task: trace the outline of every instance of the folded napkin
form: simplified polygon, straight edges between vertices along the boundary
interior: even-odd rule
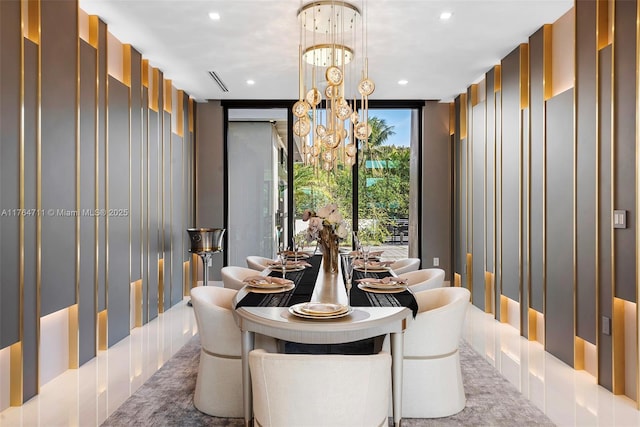
[[[383,253],[385,251],[370,251],[369,253],[369,257],[380,257]],[[362,257],[362,252],[360,251],[351,251],[349,254],[349,255],[360,258]]]
[[[370,268],[376,268],[387,267],[392,264],[393,264],[393,261],[368,261],[367,263],[367,267]],[[354,261],[354,266],[359,267],[364,267],[365,261],[359,259]]]
[[[254,276],[248,277],[243,280],[243,283],[252,284],[275,284],[285,286],[294,283],[293,281],[276,277],[266,276],[261,276],[258,275]]]
[[[292,257],[307,258],[309,257],[309,254],[305,252],[300,251],[296,252],[296,251],[287,250],[282,252],[284,254],[288,257]]]
[[[285,268],[304,267],[312,267],[310,266],[312,265],[305,261],[297,260],[299,261],[291,260],[287,260],[286,265],[285,263]],[[268,264],[271,267],[280,267],[282,266],[281,262],[277,261],[273,261]]]
[[[360,279],[357,281],[365,285],[372,284],[380,285],[399,286],[404,286],[408,284],[408,282],[406,279],[395,277],[386,277],[382,278],[366,278]]]

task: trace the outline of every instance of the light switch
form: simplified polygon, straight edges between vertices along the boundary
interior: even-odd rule
[[[614,210],[613,217],[613,227],[616,228],[626,228],[626,210]]]

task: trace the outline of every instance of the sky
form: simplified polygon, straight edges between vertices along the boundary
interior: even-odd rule
[[[393,131],[396,133],[387,140],[386,145],[409,146],[411,138],[411,109],[375,109],[371,108],[369,111],[369,117],[375,116],[381,119],[384,119],[387,124],[393,126]]]

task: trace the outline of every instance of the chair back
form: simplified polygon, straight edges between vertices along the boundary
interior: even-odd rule
[[[200,286],[191,289],[191,299],[195,315],[202,348],[208,352],[223,356],[241,356],[241,350],[240,345],[241,341],[240,330],[233,319],[232,310],[232,303],[237,291],[213,286]]]
[[[414,293],[420,311],[405,332],[404,345],[404,357],[431,357],[449,354],[457,350],[462,333],[462,329],[466,312],[470,299],[470,292],[466,288],[456,287],[442,287],[440,288],[427,290]]]
[[[401,259],[397,261],[390,265],[390,268],[398,275],[418,270],[421,262],[420,258],[404,258],[406,259]]]
[[[265,257],[259,256],[253,255],[255,256],[247,256],[246,261],[248,268],[258,271],[262,271],[269,266],[269,262],[273,262],[273,260]]]
[[[240,290],[244,285],[243,281],[245,278],[258,275],[258,273],[256,270],[243,267],[235,266],[226,266],[221,269],[221,275],[224,288],[227,288],[236,290]]]
[[[250,352],[249,359],[253,391],[253,406],[255,419],[260,426],[296,427],[335,426],[388,426],[387,416],[390,394],[390,380],[391,356],[385,352],[372,355],[330,355],[284,354],[267,353],[262,350],[254,350]]]
[[[427,269],[422,269],[398,275],[398,277],[406,279],[413,292],[415,292],[442,287],[444,283],[445,271],[439,268],[429,268]]]

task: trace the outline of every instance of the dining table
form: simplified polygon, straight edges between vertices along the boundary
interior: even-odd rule
[[[249,352],[254,349],[255,334],[266,335],[283,341],[303,345],[336,345],[361,341],[390,334],[391,368],[393,421],[395,426],[400,426],[402,403],[403,332],[417,311],[417,303],[409,290],[390,298],[388,294],[378,292],[369,296],[355,285],[348,296],[341,268],[335,273],[325,272],[322,266],[322,255],[315,255],[308,259],[309,267],[292,271],[285,270],[285,278],[294,280],[296,289],[283,292],[263,293],[246,286],[239,290],[234,300],[234,319],[241,331],[242,388],[244,420],[245,426],[250,426],[253,418],[251,379],[249,364]],[[349,307],[346,315],[317,318],[300,317],[292,307],[306,302],[313,302],[343,305]],[[272,269],[265,269],[260,275],[282,277],[282,273]],[[366,275],[361,272],[354,272],[354,279]],[[376,276],[373,271],[366,276]],[[390,270],[387,275],[394,273]]]

